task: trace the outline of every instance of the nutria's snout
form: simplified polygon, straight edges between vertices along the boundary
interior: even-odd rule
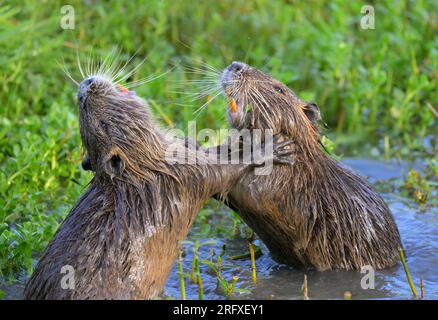
[[[90,86],[95,80],[95,78],[94,77],[90,77],[84,80],[80,83],[80,88],[88,88],[88,86]]]
[[[78,87],[78,105],[84,107],[87,99],[92,93],[95,97],[100,95],[104,96],[111,92],[114,94],[126,94],[131,97],[137,96],[135,91],[130,91],[122,85],[117,83],[113,84],[110,79],[103,76],[94,75],[87,78],[80,83]]]
[[[78,87],[78,106],[85,107],[87,101],[90,95],[96,96],[97,99],[99,96],[103,96],[107,95],[110,91],[116,92],[116,89],[110,80],[104,76],[93,75],[88,77],[81,82]]]
[[[234,61],[228,66],[224,69],[220,79],[222,87],[224,92],[229,98],[229,111],[228,109],[229,121],[235,126],[239,126],[239,125],[244,117],[243,107],[246,102],[244,98],[240,95],[239,91],[242,87],[241,80],[245,77],[245,73],[250,69],[250,66],[242,62]]]
[[[82,104],[83,106],[85,101],[90,87],[93,83],[95,80],[95,78],[93,77],[89,77],[81,82],[78,87],[78,104],[82,106]]]
[[[221,77],[221,84],[225,92],[229,95],[227,92],[228,90],[227,89],[234,86],[236,81],[237,81],[242,73],[250,67],[246,64],[242,62],[234,61],[227,67],[224,70]]]
[[[239,72],[243,70],[247,65],[245,63],[237,61],[235,61],[231,63],[227,68],[230,72]]]

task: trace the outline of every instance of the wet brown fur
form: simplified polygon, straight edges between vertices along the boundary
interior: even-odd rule
[[[165,151],[170,142],[155,123],[144,101],[136,96],[117,92],[108,80],[99,78],[91,85],[85,100],[79,104],[80,132],[95,175],[85,193],[81,196],[59,228],[40,260],[27,285],[24,294],[26,299],[148,299],[160,294],[176,257],[178,249],[178,241],[184,239],[198,212],[206,200],[215,194],[226,193],[234,181],[244,170],[244,165],[213,165],[203,158],[204,164],[170,164],[164,159]],[[67,265],[74,267],[75,289],[61,288],[62,267]],[[181,140],[176,146],[191,154],[195,147]]]
[[[222,84],[226,93],[237,101],[238,109],[237,113],[230,113],[230,122],[232,126],[239,129],[246,128],[273,129],[274,133],[294,141],[293,166],[275,166],[270,176],[257,176],[252,173],[246,173],[231,190],[226,201],[261,238],[277,261],[288,265],[325,270],[335,269],[356,270],[367,264],[379,269],[394,266],[398,261],[398,247],[402,247],[399,233],[391,212],[379,194],[372,189],[365,179],[329,156],[321,149],[318,124],[319,111],[316,105],[307,103],[299,99],[292,91],[279,81],[246,64],[240,72],[223,73]]]

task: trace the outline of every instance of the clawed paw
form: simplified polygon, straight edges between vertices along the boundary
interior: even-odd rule
[[[273,163],[276,164],[282,164],[293,165],[294,162],[292,157],[293,153],[294,141],[292,140],[288,140],[278,143],[279,137],[279,135],[275,135],[273,141],[274,142],[273,149]]]

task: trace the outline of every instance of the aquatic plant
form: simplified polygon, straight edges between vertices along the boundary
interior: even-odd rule
[[[253,244],[254,240],[254,233],[252,233],[252,235],[248,240],[249,251],[251,260],[251,270],[253,283],[256,284],[257,282],[257,274],[255,260],[256,260],[254,246]]]
[[[178,263],[178,267],[179,279],[181,296],[181,300],[186,300],[185,282],[184,278],[183,265],[183,260],[182,253],[183,255],[183,250],[180,250],[179,255]]]
[[[303,299],[305,300],[309,300],[308,291],[308,287],[307,276],[308,275],[304,274],[304,279],[302,288],[303,294]]]
[[[403,249],[401,248],[399,248],[399,253],[402,264],[403,265],[406,276],[408,282],[414,297],[417,298],[418,296],[418,294],[409,272],[404,255]]]

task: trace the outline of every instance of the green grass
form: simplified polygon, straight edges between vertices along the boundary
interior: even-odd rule
[[[70,1],[76,12],[76,30],[62,30],[59,25],[63,1],[2,1],[0,12],[0,276],[13,278],[20,271],[30,272],[36,254],[44,248],[58,225],[85,187],[91,176],[80,169],[82,154],[75,103],[75,85],[66,78],[59,65],[63,61],[77,79],[76,51],[83,60],[91,54],[104,57],[115,45],[124,53],[121,59],[125,60],[140,48],[135,64],[148,54],[148,59],[135,78],[165,71],[179,61],[204,61],[220,69],[234,60],[242,60],[269,72],[292,88],[304,99],[316,101],[320,107],[327,129],[339,152],[350,154],[370,153],[379,156],[408,158],[414,156],[433,158],[436,151],[437,120],[427,106],[428,102],[437,109],[438,64],[438,3],[433,1],[380,1],[375,4],[376,30],[363,30],[359,28],[361,1],[331,1],[325,4],[319,1],[241,1],[127,1],[124,5],[116,0],[92,6],[83,1]],[[179,106],[183,97],[175,92],[173,80],[188,77],[177,70],[136,90],[138,94],[150,100],[153,111],[162,123],[185,129],[187,121],[194,118],[193,112],[204,102],[197,101],[186,107]],[[220,128],[226,126],[224,102],[218,99],[197,118],[199,128]]]

